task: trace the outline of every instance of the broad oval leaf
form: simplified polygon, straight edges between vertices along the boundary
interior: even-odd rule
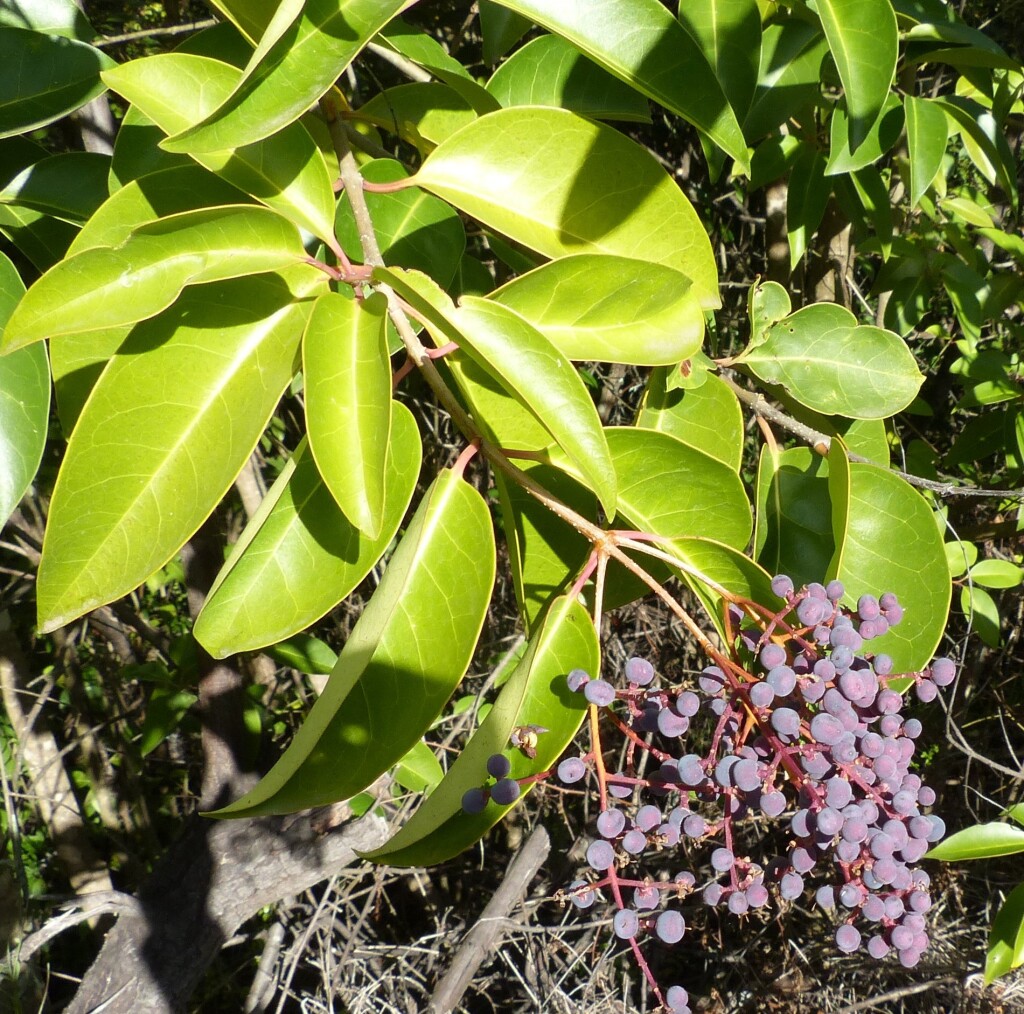
[[[0,137],[16,135],[56,121],[104,92],[100,72],[116,64],[98,49],[72,39],[0,24],[0,51],[6,55],[0,63]]]
[[[431,485],[385,571],[383,579],[357,621],[322,692],[283,756],[251,792],[211,816],[236,817],[288,812],[349,798],[402,758],[425,733],[462,678],[472,656],[490,600],[495,574],[494,534],[488,509],[479,493],[451,471],[443,471]]]
[[[16,204],[76,224],[90,217],[108,196],[107,180],[110,164],[110,156],[92,152],[64,152],[41,160],[26,168],[0,190],[0,204]]]
[[[903,106],[895,94],[889,93],[885,98],[881,111],[876,119],[870,126],[863,140],[854,152],[850,151],[849,140],[850,133],[845,99],[840,102],[833,111],[830,130],[830,153],[825,172],[826,176],[850,173],[876,162],[892,149],[900,138],[904,124]]]
[[[664,265],[603,254],[579,254],[557,259],[509,282],[491,293],[488,298],[512,309],[538,329],[566,358],[646,365],[661,365],[679,362],[698,352],[704,336],[704,316],[688,278]]]
[[[0,357],[0,528],[4,525],[35,476],[44,451],[49,413],[50,377],[45,349],[39,345]],[[4,254],[0,253],[0,333],[25,288],[13,264]]]
[[[164,564],[200,526],[242,468],[296,368],[300,338],[309,310],[281,275],[264,275],[191,288],[166,312],[138,326],[99,379],[71,438],[51,502],[38,579],[38,617],[43,630],[53,630],[89,610],[126,594]],[[292,272],[293,284],[310,290],[321,284],[319,272],[305,268]],[[167,383],[173,384],[174,399],[167,398]]]
[[[324,483],[307,445],[301,445],[272,487],[232,551],[205,602],[195,626],[196,639],[216,658],[256,650],[290,637],[319,619],[354,590],[384,553],[397,532],[412,497],[421,466],[421,444],[415,420],[407,408],[396,401],[393,407],[391,438],[388,445],[383,523],[376,539],[369,539],[344,517]]]
[[[0,25],[16,28],[29,29],[48,35],[56,35],[88,43],[98,34],[73,0],[9,0],[0,7]]]
[[[845,93],[849,118],[849,150],[854,153],[866,138],[873,123],[878,119],[894,78],[898,52],[898,33],[895,15],[890,0],[818,0],[817,8]]]
[[[236,148],[264,139],[297,119],[326,93],[361,49],[394,15],[410,4],[412,0],[307,0],[299,17],[285,29],[271,48],[256,62],[249,65],[231,95],[199,123],[169,139],[165,146],[172,152],[217,152]]]
[[[897,334],[871,325],[859,325],[851,312],[836,304],[819,303],[802,308],[771,327],[765,341],[738,357],[762,381],[783,386],[797,401],[815,411],[861,419],[884,418],[904,409],[913,401],[924,379],[910,350]]]
[[[582,695],[569,692],[564,676],[575,667],[596,675],[600,668],[600,649],[592,621],[578,601],[563,596],[553,602],[527,650],[484,720],[431,796],[423,802],[409,821],[382,847],[364,855],[365,859],[394,866],[431,865],[447,860],[475,843],[511,809],[491,802],[482,813],[470,815],[462,810],[461,799],[468,789],[485,784],[487,757],[502,752],[511,762],[510,778],[524,778],[548,769],[573,738],[587,711]],[[531,758],[509,744],[514,727],[532,724],[545,730],[537,736],[536,757]],[[524,796],[531,786],[524,786]]]
[[[334,197],[330,177],[320,151],[301,122],[292,123],[269,138],[236,149],[194,155],[197,162],[328,243],[333,243]],[[105,82],[141,111],[167,134],[175,134],[203,118],[231,93],[242,73],[225,62],[189,54],[169,53],[132,61],[104,74]]]
[[[652,371],[636,421],[638,427],[663,432],[700,449],[738,472],[741,464],[744,436],[742,413],[736,396],[724,381],[714,374],[708,374],[704,383],[696,388],[667,390],[668,369]]]
[[[647,101],[636,91],[585,57],[570,43],[558,35],[543,35],[527,43],[500,66],[487,84],[487,89],[503,107],[530,105],[550,106],[567,109],[592,118],[651,123]]]
[[[356,120],[370,123],[398,136],[425,153],[477,118],[477,113],[471,104],[448,85],[437,82],[417,82],[393,87],[378,93],[361,106],[353,115]]]
[[[572,42],[579,50],[620,79],[698,127],[746,171],[749,161],[739,124],[711,68],[697,44],[658,0],[497,0],[502,4]]]
[[[717,268],[708,236],[687,197],[649,152],[611,128],[565,110],[537,107],[516,107],[482,116],[437,147],[413,178],[416,184],[432,191],[490,227],[553,259],[572,253],[604,253],[647,260],[673,267],[689,277],[704,308],[718,307]]]
[[[204,209],[171,216],[137,227],[117,248],[91,248],[54,266],[30,288],[10,319],[2,341],[5,352],[40,340],[132,323],[149,318],[170,306],[186,286],[273,271],[304,260],[305,253],[296,227],[268,209],[244,206]]]
[[[911,210],[916,208],[941,168],[948,138],[948,124],[946,116],[941,107],[931,100],[906,95],[904,101],[910,173],[909,198]]]
[[[1013,969],[1024,963],[1024,884],[1019,884],[1007,897],[993,921],[990,932],[984,974],[986,985]]]
[[[954,862],[978,859],[992,858],[1024,852],[1024,829],[1007,823],[997,821],[977,825],[955,833],[929,850],[925,858]]]
[[[332,291],[319,297],[310,316],[303,341],[303,366],[306,402],[306,419],[310,448],[323,479],[345,516],[371,540],[379,536],[384,518],[386,459],[392,419],[391,376],[385,329],[387,308],[385,296],[376,294],[359,301]]]
[[[917,491],[887,468],[868,464],[849,462],[849,493],[836,486],[837,470],[830,469],[830,486],[837,553],[826,577],[836,577],[844,583],[849,601],[854,602],[863,594],[896,593],[904,609],[903,621],[881,638],[872,641],[872,651],[887,653],[894,659],[896,672],[918,671],[930,661],[942,637],[948,613],[952,589],[941,536],[929,506]]]

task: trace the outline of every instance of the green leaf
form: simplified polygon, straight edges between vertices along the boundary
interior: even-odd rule
[[[704,315],[688,278],[665,265],[601,254],[580,254],[560,258],[517,278],[491,293],[489,298],[516,311],[546,337],[566,358],[647,365],[673,364],[698,352],[704,335]]]
[[[263,139],[298,119],[310,106],[326,93],[372,36],[403,8],[409,5],[410,0],[307,0],[299,17],[256,63],[250,63],[231,95],[199,123],[169,139],[164,146],[172,152],[217,152],[237,148]]]
[[[760,12],[756,0],[688,0],[679,8],[679,20],[700,46],[715,74],[732,108],[741,120],[748,111],[758,79],[762,32]]]
[[[443,471],[429,488],[373,595],[356,624],[323,691],[286,751],[260,783],[242,799],[210,815],[232,817],[288,812],[351,797],[399,760],[422,737],[462,678],[474,650],[490,599],[495,573],[494,537],[488,509],[477,491],[450,471]]]
[[[421,740],[399,761],[395,771],[395,781],[402,787],[409,791],[419,793],[432,791],[443,780],[444,772],[433,751]]]
[[[880,115],[894,77],[898,51],[898,34],[896,21],[890,0],[818,0],[817,7],[824,31],[844,88],[849,118],[849,148],[852,153],[865,141],[872,125]]]
[[[1001,620],[997,603],[991,595],[982,588],[977,586],[972,587],[964,586],[960,590],[960,608],[974,632],[979,636],[984,643],[993,648],[999,647],[1002,641],[1001,632]]]
[[[991,230],[994,224],[992,217],[974,201],[961,196],[944,198],[938,205],[948,214],[970,225],[984,229]]]
[[[650,123],[651,119],[646,100],[633,89],[585,57],[569,42],[557,35],[543,35],[527,43],[499,67],[486,86],[502,107],[534,105],[564,108],[592,118]]]
[[[171,216],[138,227],[117,247],[88,249],[54,266],[31,287],[11,317],[3,339],[3,351],[9,351],[40,340],[132,323],[151,317],[170,306],[186,286],[272,271],[301,261],[306,255],[295,227],[270,210],[255,207],[239,206],[199,210]]]
[[[387,302],[380,293],[359,301],[331,292],[320,296],[313,308],[303,341],[303,369],[305,382],[307,427],[310,447],[324,481],[346,517],[372,541],[380,534],[384,515],[386,459],[391,427],[391,373],[385,334]]]
[[[165,170],[183,167],[199,168],[192,158],[183,154],[173,154],[162,149],[159,145],[167,135],[133,104],[127,110],[116,135],[109,179],[109,188],[112,193],[129,182]]]
[[[941,168],[948,138],[948,121],[943,109],[932,100],[906,95],[904,100],[910,173],[909,200],[911,209],[916,208]]]
[[[15,204],[77,224],[90,217],[108,196],[107,179],[110,163],[109,156],[88,152],[65,152],[41,160],[26,168],[0,190],[0,204]]]
[[[874,229],[876,238],[884,260],[890,256],[892,246],[893,226],[892,208],[888,186],[886,181],[874,167],[868,167],[852,173],[848,178],[856,193],[864,213]]]
[[[849,493],[845,495],[834,484],[830,486],[837,553],[826,576],[838,578],[845,584],[848,601],[856,602],[860,595],[894,592],[905,610],[902,623],[871,643],[873,651],[891,654],[897,672],[918,671],[930,661],[943,635],[952,589],[941,536],[926,501],[907,483],[887,469],[872,464],[849,463]]]
[[[0,358],[0,529],[5,524],[34,478],[44,451],[49,413],[50,379],[45,349],[41,346],[34,346]],[[24,291],[24,287],[14,266],[4,254],[0,253],[0,332],[2,332],[11,312]]]
[[[323,641],[307,633],[298,633],[275,644],[265,646],[264,652],[280,665],[292,668],[309,675],[328,675],[337,663],[337,653]]]
[[[990,111],[978,103],[960,96],[946,96],[932,100],[945,111],[951,122],[960,132],[965,149],[979,171],[991,184],[1000,186],[1010,198],[1013,208],[1017,207],[1016,162],[1005,137]]]
[[[449,859],[477,841],[509,811],[491,801],[481,814],[469,815],[461,809],[462,796],[468,789],[485,784],[487,757],[501,751],[512,761],[510,777],[521,779],[548,769],[573,738],[587,710],[582,695],[569,692],[564,676],[576,666],[596,674],[600,667],[600,650],[593,624],[581,604],[566,596],[554,601],[537,632],[533,635],[526,652],[485,719],[439,785],[401,830],[379,849],[364,854],[364,858],[397,867],[435,864]],[[537,735],[536,758],[530,758],[510,745],[510,737],[516,726],[534,725],[546,730]],[[524,797],[532,786],[524,786]]]
[[[528,107],[503,110],[481,117],[436,148],[413,178],[416,184],[430,190],[480,221],[550,258],[585,252],[620,255],[667,265],[689,276],[704,308],[720,306],[717,285],[717,268],[706,231],[686,197],[658,162],[644,149],[611,128],[564,110]]]
[[[998,857],[1024,852],[1024,829],[1002,822],[990,822],[964,829],[950,836],[929,850],[925,858],[951,862]]]
[[[667,391],[668,369],[657,369],[652,371],[636,421],[638,427],[663,432],[701,450],[738,471],[741,463],[744,435],[742,415],[737,397],[721,378],[709,373],[704,384],[696,389]]]
[[[0,51],[8,55],[0,64],[0,137],[15,135],[49,124],[75,110],[104,91],[99,72],[114,66],[113,61],[97,49],[69,38],[0,25]]]
[[[515,13],[501,7],[492,0],[479,0],[479,14],[481,31],[483,38],[483,63],[493,66],[532,27],[530,21]]]
[[[748,165],[747,152],[740,127],[704,55],[688,33],[657,0],[499,0],[504,5],[570,41],[579,50],[620,79],[702,130],[746,172]]]
[[[425,153],[477,118],[477,113],[469,102],[448,85],[436,82],[417,82],[396,86],[379,92],[359,108],[354,115],[362,122],[369,122],[403,139]]]
[[[415,419],[406,407],[395,402],[387,457],[383,522],[378,538],[370,540],[345,518],[324,483],[305,442],[296,451],[240,537],[209,594],[195,625],[195,636],[215,658],[257,649],[293,636],[323,616],[357,587],[385,552],[397,532],[411,500],[421,464],[421,445]]]
[[[197,162],[329,244],[332,240],[335,200],[326,164],[311,136],[300,123],[292,123],[268,139],[230,150],[194,155]],[[226,63],[194,55],[170,53],[133,61],[105,73],[104,81],[140,110],[167,134],[175,134],[206,116],[231,94],[242,73]]]
[[[0,8],[0,26],[33,30],[42,34],[59,36],[89,43],[97,34],[79,7],[71,0],[7,0]]]
[[[895,146],[903,130],[904,120],[903,106],[895,94],[889,93],[885,98],[882,108],[877,118],[870,126],[862,141],[853,154],[850,150],[849,141],[850,134],[845,99],[838,103],[832,114],[830,152],[825,174],[832,175],[850,173],[876,162]]]
[[[762,38],[758,82],[751,104],[744,121],[744,135],[752,142],[773,131],[803,109],[814,105],[820,93],[821,64],[829,46],[818,26],[794,17],[766,26]]]
[[[157,686],[153,690],[146,705],[145,716],[139,731],[139,740],[137,747],[140,757],[146,757],[163,742],[177,727],[190,709],[198,702],[198,697],[192,693],[167,686]]]
[[[388,265],[423,271],[443,288],[448,286],[454,277],[465,250],[465,231],[459,216],[450,205],[421,189],[410,187],[395,193],[386,194],[366,193],[365,197],[383,259]],[[358,230],[349,201],[338,202],[336,233],[343,248],[352,259],[362,261],[362,253]],[[363,177],[376,184],[407,178],[407,174],[401,164],[393,160],[379,159],[360,167]]]
[[[976,562],[978,554],[977,548],[973,543],[958,541],[945,543],[944,547],[951,577],[955,579],[966,573],[969,568]]]
[[[823,579],[835,552],[827,461],[807,448],[794,448],[773,453],[771,448],[763,446],[760,457],[756,492],[757,512],[753,556],[770,574],[789,574],[797,586]]]
[[[1019,884],[1007,897],[993,921],[990,933],[984,973],[985,984],[988,985],[996,979],[1024,963],[1024,884]]]
[[[207,517],[245,463],[294,371],[309,304],[298,301],[283,276],[263,275],[189,289],[168,311],[136,327],[100,378],[73,433],[52,497],[38,580],[38,606],[41,629],[53,630],[91,609],[126,594],[167,562]],[[323,283],[314,268],[292,271],[293,284],[308,292]],[[167,398],[168,378],[174,378],[174,401]]]
[[[804,307],[771,327],[764,342],[738,357],[763,382],[782,385],[797,401],[816,411],[861,419],[883,418],[901,411],[913,401],[923,381],[912,353],[896,333],[869,325],[859,325],[851,312],[836,304],[819,303]]]
[[[1000,560],[983,560],[971,567],[970,576],[971,581],[988,588],[1001,589],[1016,587],[1020,585],[1024,579],[1024,569],[1008,561]]]
[[[791,172],[788,187],[787,210],[787,225],[791,270],[795,269],[807,250],[811,239],[821,222],[829,198],[831,187],[824,174],[826,163],[820,151],[810,143],[802,141]]]

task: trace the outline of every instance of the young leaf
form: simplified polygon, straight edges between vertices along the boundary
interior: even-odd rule
[[[485,784],[487,758],[495,753],[505,753],[512,765],[509,777],[521,779],[549,768],[569,743],[587,711],[583,695],[569,692],[564,675],[577,666],[597,675],[600,664],[600,651],[593,625],[583,607],[574,599],[563,597],[554,601],[524,655],[485,719],[439,785],[401,830],[380,848],[365,854],[364,858],[394,866],[430,865],[447,860],[475,843],[509,811],[491,801],[482,813],[470,815],[461,810],[462,796],[468,789]],[[508,743],[514,728],[526,725],[535,725],[545,730],[537,734],[536,757],[531,758]]]
[[[996,979],[1024,963],[1024,884],[1019,884],[1007,897],[993,921],[990,933],[984,973],[985,984],[988,985]]]
[[[116,66],[111,59],[99,50],[73,39],[0,24],[0,52],[6,54],[0,65],[0,138],[20,134],[58,120],[103,92],[100,71]]]
[[[865,141],[872,125],[880,115],[894,77],[898,51],[898,34],[896,20],[890,0],[818,0],[818,13],[844,88],[849,118],[849,148],[852,153]]]
[[[603,254],[579,254],[557,259],[509,282],[491,293],[488,298],[512,309],[538,329],[567,359],[658,365],[676,363],[698,352],[704,335],[704,315],[688,278],[665,265]]]
[[[672,267],[689,277],[704,308],[718,307],[717,268],[706,232],[689,201],[658,162],[647,151],[611,128],[564,110],[530,107],[501,110],[478,119],[437,147],[413,178],[418,185],[435,193],[478,220],[552,259],[572,253],[605,253],[651,261]]]
[[[36,341],[132,323],[149,318],[170,306],[185,286],[270,272],[299,262],[306,256],[296,227],[267,209],[238,206],[198,210],[167,217],[137,228],[116,248],[92,248],[57,264],[34,283],[13,313],[3,337],[2,351],[10,351]]]
[[[50,379],[45,348],[36,345],[0,358],[0,528],[4,525],[35,476],[44,451],[49,413]],[[24,288],[15,267],[5,255],[0,252],[0,334]]]
[[[1024,852],[1024,829],[1002,822],[997,821],[973,826],[953,834],[929,850],[925,858],[951,862],[998,857]]]
[[[582,52],[617,77],[702,130],[745,171],[748,167],[746,148],[738,122],[705,56],[691,37],[657,0],[498,0],[502,4],[568,40]]]
[[[165,146],[172,152],[217,152],[237,148],[263,139],[298,119],[309,107],[325,94],[363,47],[395,14],[411,4],[411,0],[307,0],[299,17],[255,64],[250,63],[231,95],[200,122],[169,139]]]
[[[910,350],[895,333],[869,325],[859,325],[852,313],[839,305],[820,303],[804,307],[771,327],[764,342],[744,352],[739,358],[762,381],[783,386],[797,401],[818,412],[860,419],[883,418],[902,410],[913,401],[924,379]]]
[[[328,171],[320,151],[301,123],[293,123],[267,139],[234,149],[194,155],[197,162],[323,240],[332,243],[335,200]],[[104,74],[104,81],[158,125],[167,134],[175,134],[202,119],[228,97],[242,76],[240,70],[220,61],[189,54],[169,53],[133,61]]]
[[[323,691],[285,753],[250,793],[210,816],[235,817],[289,812],[351,797],[396,763],[424,734],[462,678],[473,652],[491,596],[495,572],[494,536],[489,512],[478,492],[451,471],[443,471],[429,488],[373,595],[356,624]]]
[[[972,582],[976,583],[988,588],[1001,589],[1016,587],[1020,585],[1024,579],[1024,570],[1008,561],[995,559],[981,561],[971,568],[970,577]]]
[[[394,403],[387,457],[383,522],[377,538],[370,540],[345,518],[324,483],[306,443],[299,446],[240,537],[207,598],[195,626],[195,636],[214,657],[221,658],[238,652],[255,650],[290,637],[322,617],[358,585],[382,556],[397,532],[411,500],[421,464],[421,444],[415,420],[405,405]]]
[[[51,502],[38,579],[38,617],[42,630],[54,630],[90,609],[126,594],[167,562],[209,514],[245,462],[295,370],[300,338],[309,310],[280,275],[263,275],[189,289],[171,309],[138,326],[101,376],[71,438]],[[320,273],[305,267],[292,275],[293,283],[309,290],[322,284]],[[174,400],[165,396],[173,377]]]
[[[907,95],[904,100],[910,173],[909,200],[911,209],[916,208],[940,169],[948,138],[948,125],[947,118],[941,107],[931,100]]]
[[[371,540],[378,538],[383,522],[385,494],[385,463],[391,427],[391,374],[385,335],[387,305],[384,296],[377,293],[361,301],[330,292],[320,296],[313,308],[303,341],[303,369],[305,381],[307,427],[310,447],[324,481],[347,518]]]
[[[537,105],[568,109],[590,118],[651,123],[647,102],[644,97],[581,54],[574,46],[559,35],[544,35],[530,41],[499,67],[486,86],[502,107]]]

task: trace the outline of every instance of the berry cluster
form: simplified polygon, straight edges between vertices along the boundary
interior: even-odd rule
[[[913,866],[946,831],[940,818],[926,813],[936,796],[909,767],[922,724],[901,714],[905,701],[890,681],[913,683],[918,699],[926,703],[955,678],[955,663],[941,657],[923,671],[896,675],[889,655],[869,651],[866,644],[900,622],[903,611],[894,595],[862,596],[853,610],[841,606],[845,588],[837,581],[795,589],[789,577],[778,576],[771,586],[786,605],[776,614],[746,600],[729,606],[730,655],[715,654],[692,688],[657,686],[653,665],[637,657],[626,662],[623,689],[576,669],[567,676],[569,689],[582,694],[627,741],[623,771],[606,771],[600,746],[584,757],[568,757],[557,766],[557,777],[571,785],[594,773],[601,796],[596,835],[585,853],[590,876],[573,882],[564,897],[586,909],[607,892],[615,903],[614,933],[630,944],[663,1004],[675,1014],[689,1013],[687,992],[677,985],[661,994],[636,943],[647,934],[673,945],[683,937],[686,923],[677,903],[698,890],[706,906],[723,906],[737,916],[767,904],[773,889],[783,900],[795,900],[815,886],[818,906],[837,915],[836,946],[846,953],[864,946],[877,959],[894,950],[905,967],[915,966],[928,943],[924,917],[931,905],[928,874]],[[701,886],[689,870],[665,881],[642,875],[644,854],[685,846],[707,846],[714,877]],[[738,821],[745,816],[786,820],[790,839],[784,853],[755,863],[740,846]],[[686,738],[701,745],[691,753],[684,745]]]

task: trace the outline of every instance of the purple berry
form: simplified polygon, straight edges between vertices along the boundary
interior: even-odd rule
[[[645,659],[637,657],[632,657],[625,664],[625,675],[628,682],[640,686],[645,686],[652,682],[655,672],[653,665]]]
[[[673,910],[668,910],[661,913],[658,917],[655,924],[655,932],[659,939],[668,944],[678,943],[683,937],[685,930],[685,920],[680,912]]]
[[[614,914],[613,921],[613,928],[615,935],[622,939],[629,939],[635,937],[639,929],[639,919],[637,913],[630,909],[621,909]]]
[[[570,671],[566,678],[567,684],[571,692],[579,692],[591,680],[588,672],[578,668]]]
[[[486,765],[488,774],[495,778],[500,779],[506,777],[509,773],[511,769],[511,763],[509,759],[502,754],[494,754],[489,757]]]
[[[498,805],[510,805],[518,799],[521,793],[521,788],[517,780],[506,778],[501,778],[491,789],[491,797]]]
[[[463,811],[469,814],[479,814],[486,808],[488,797],[487,793],[483,789],[478,787],[474,787],[466,791],[463,796],[461,804]]]
[[[565,784],[573,784],[579,781],[585,776],[587,768],[585,763],[580,757],[571,757],[565,759],[560,762],[557,768],[557,777]]]
[[[602,679],[596,679],[586,683],[583,689],[584,695],[589,703],[601,707],[607,707],[615,700],[616,692],[612,684]]]

